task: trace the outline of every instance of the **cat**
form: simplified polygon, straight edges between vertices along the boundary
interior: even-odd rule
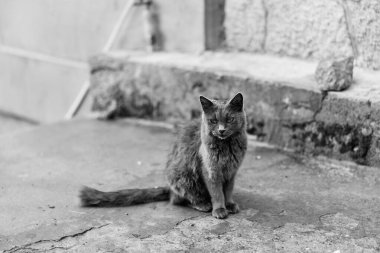
[[[202,111],[201,119],[195,120],[180,128],[175,142],[167,160],[165,172],[169,186],[143,189],[129,189],[112,192],[102,192],[85,186],[80,192],[81,206],[124,206],[159,201],[170,200],[171,204],[182,205],[188,205],[197,210],[205,212],[211,212],[214,217],[220,219],[226,218],[229,214],[239,212],[239,206],[234,201],[232,196],[236,174],[243,160],[247,149],[246,116],[243,106],[243,95],[239,93],[229,100],[215,100],[200,96]]]

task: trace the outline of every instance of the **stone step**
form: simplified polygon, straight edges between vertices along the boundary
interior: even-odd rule
[[[42,252],[63,250],[67,252],[143,252],[160,251],[237,252],[243,248],[248,252],[271,252],[275,249],[280,252],[333,252],[339,250],[343,252],[375,252],[379,249],[380,217],[380,172],[377,168],[362,166],[349,162],[336,162],[325,159],[296,159],[274,149],[266,148],[256,142],[250,143],[244,162],[237,175],[234,196],[241,209],[239,214],[231,215],[225,220],[217,220],[208,213],[199,212],[187,207],[172,206],[167,201],[120,208],[83,208],[78,205],[78,191],[83,184],[106,191],[128,188],[139,188],[166,185],[164,169],[167,155],[174,139],[173,134],[165,128],[146,122],[128,119],[109,122],[90,120],[78,120],[43,126],[16,134],[0,137],[0,244],[0,252]]]
[[[380,73],[356,69],[354,75],[354,85],[344,92],[320,93],[314,79],[315,63],[290,58],[240,53],[207,52],[197,55],[174,53],[159,53],[113,52],[108,54],[97,56],[91,59],[91,78],[94,110],[103,111],[109,109],[110,104],[117,105],[112,114],[122,117],[139,117],[171,122],[187,120],[200,115],[199,95],[221,98],[227,98],[238,92],[244,92],[246,110],[248,118],[248,132],[260,139],[287,149],[314,154],[321,154],[341,159],[352,160],[358,163],[379,166],[380,162],[379,122],[380,118],[380,86],[376,85],[380,77]]]

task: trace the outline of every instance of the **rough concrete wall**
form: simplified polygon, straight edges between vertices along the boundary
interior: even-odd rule
[[[266,31],[266,13],[267,13],[262,0],[245,0],[239,1],[227,0],[225,7],[225,24],[226,42],[228,47],[240,50],[254,51],[262,51],[265,49]]]
[[[291,146],[306,153],[317,154],[321,154],[334,157],[339,159],[352,160],[360,164],[370,164],[374,165],[378,163],[378,159],[374,159],[369,150],[373,147],[372,142],[377,138],[374,134],[376,131],[374,126],[378,125],[378,120],[371,119],[371,111],[379,109],[375,107],[371,107],[371,103],[367,101],[346,99],[329,93],[322,101],[320,110],[315,116],[314,121],[309,124],[303,125],[293,124],[291,134],[293,138]],[[380,154],[376,150],[377,155]]]
[[[207,71],[201,67],[189,70],[175,65],[160,64],[155,60],[144,62],[144,55],[135,61],[124,58],[113,59],[106,56],[100,56],[91,59],[92,71],[91,81],[94,100],[93,109],[102,111],[107,108],[111,101],[115,100],[117,104],[116,116],[125,117],[135,117],[152,118],[156,120],[166,120],[174,123],[198,117],[201,112],[197,97],[202,94],[211,97],[228,98],[240,91],[245,94],[245,107],[248,118],[248,132],[257,136],[261,139],[280,145],[288,142],[289,136],[283,135],[284,131],[279,131],[280,125],[303,124],[313,121],[314,115],[320,109],[322,95],[318,92],[311,90],[283,85],[287,82],[269,81],[231,74],[223,74]]]
[[[227,47],[233,50],[264,52],[305,58],[318,59],[331,55],[342,56],[354,55],[358,66],[374,69],[380,69],[380,4],[377,0],[365,1],[341,0],[249,0],[239,1],[227,0],[225,9],[226,15],[225,23]]]
[[[380,1],[376,0],[357,1],[351,0],[345,0],[349,24],[352,31],[352,39],[358,53],[357,58],[357,65],[371,69],[380,70]]]
[[[124,6],[130,0],[84,0],[80,1],[70,0],[65,1],[37,0],[33,1],[25,0],[0,0],[0,108],[5,111],[19,115],[40,122],[51,122],[63,119],[79,92],[83,84],[88,78],[87,58],[91,55],[100,51],[104,46]]]
[[[89,78],[88,70],[87,66],[82,68],[64,65],[57,65],[47,62],[30,59],[4,54],[0,56],[0,64],[1,68],[0,75],[0,108],[4,111],[20,115],[26,118],[40,122],[52,122],[62,120],[70,105],[80,91],[82,83]]]

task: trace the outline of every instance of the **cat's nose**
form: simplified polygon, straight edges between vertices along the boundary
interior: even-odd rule
[[[222,134],[227,130],[221,129],[219,130],[218,130],[220,134]]]

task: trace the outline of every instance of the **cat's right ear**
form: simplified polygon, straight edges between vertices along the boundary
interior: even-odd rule
[[[207,98],[203,96],[200,96],[200,100],[202,107],[203,111],[206,113],[212,112],[213,111],[215,106],[214,103]]]
[[[237,94],[231,99],[229,103],[229,107],[233,110],[237,112],[241,112],[243,108],[243,95],[240,93]]]

